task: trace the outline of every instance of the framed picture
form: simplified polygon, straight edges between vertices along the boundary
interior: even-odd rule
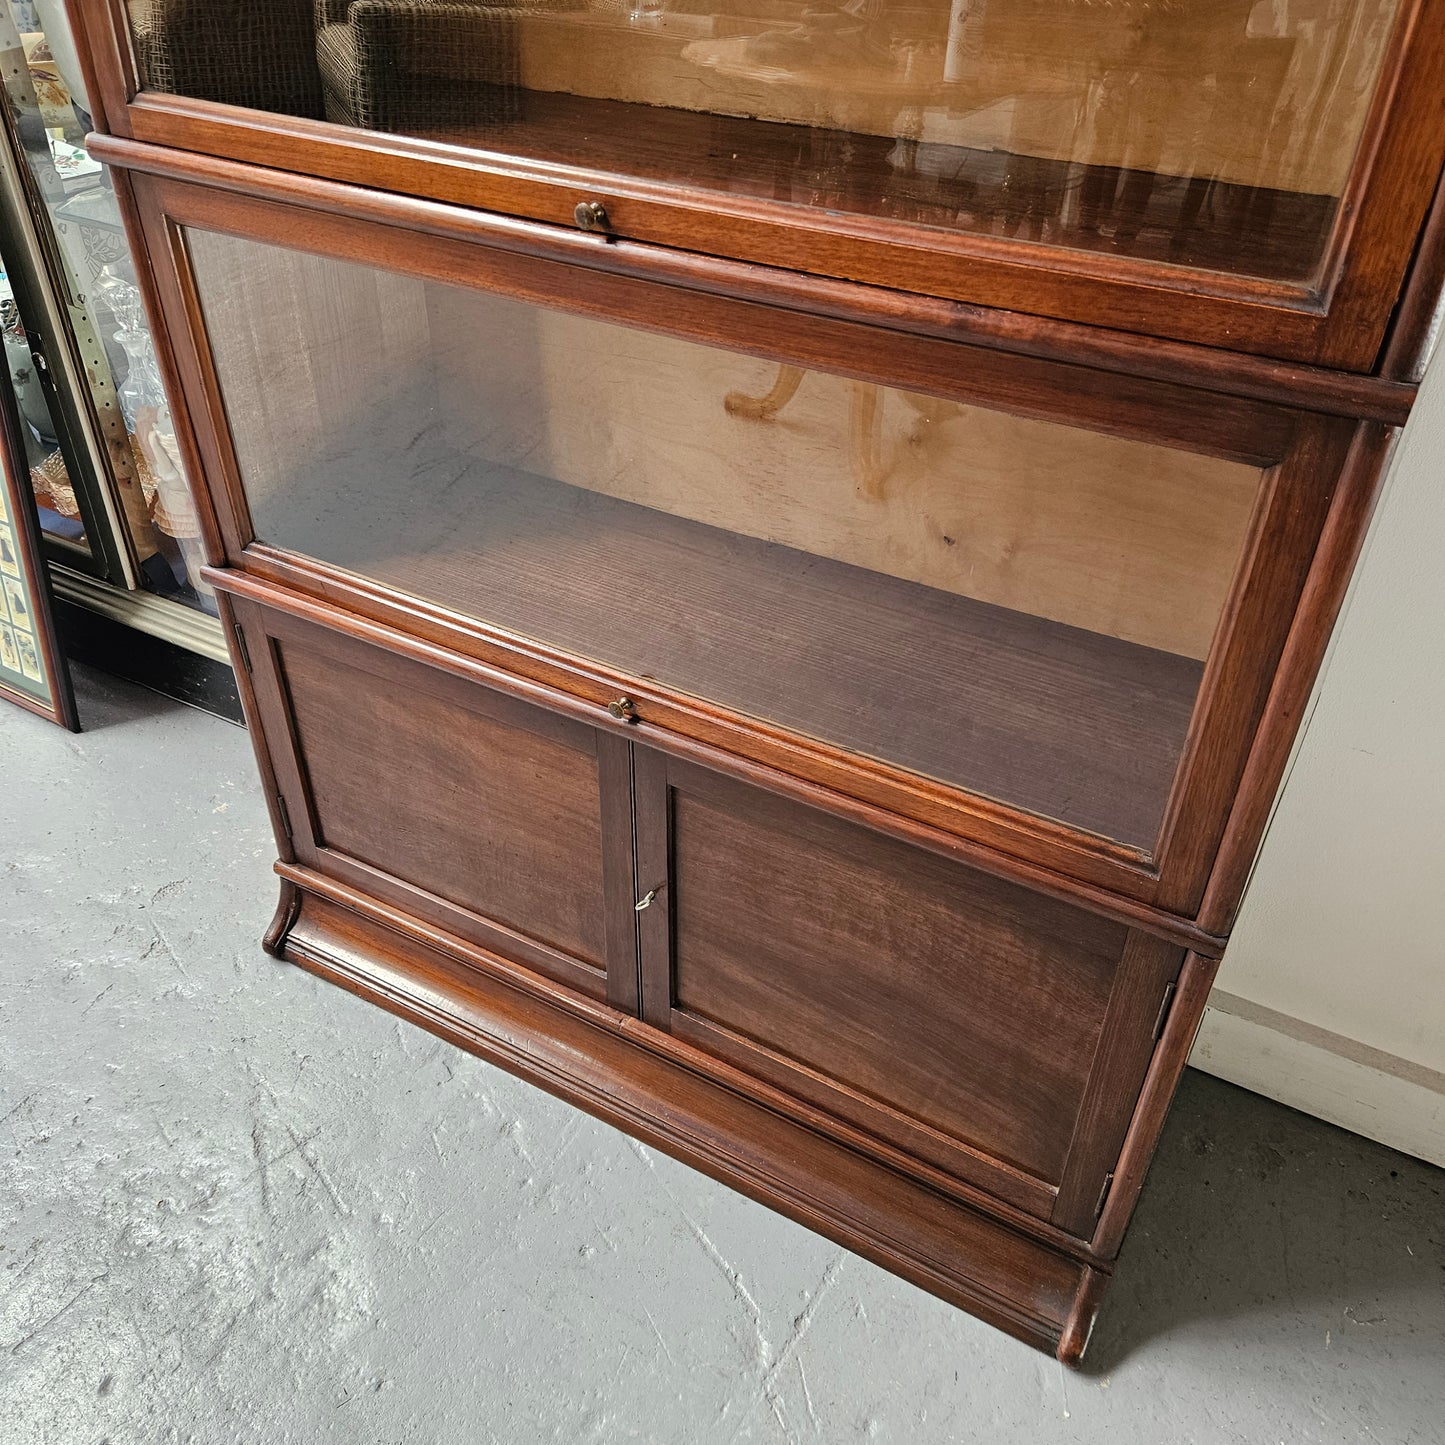
[[[0,366],[0,696],[75,731],[79,726],[68,668],[57,643],[47,572],[41,555],[38,522],[31,490],[21,419],[8,370]]]

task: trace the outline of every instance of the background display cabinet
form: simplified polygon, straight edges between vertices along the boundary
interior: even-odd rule
[[[41,563],[54,593],[56,634],[67,655],[208,705],[206,693],[184,683],[209,678],[229,701],[235,693],[211,587],[199,577],[205,556],[116,194],[106,168],[83,149],[95,107],[61,0],[0,0],[0,334],[4,350],[0,388],[12,392],[18,410],[15,507],[39,519]],[[22,671],[17,686],[39,683]]]
[[[97,0],[77,7],[99,127],[89,151],[112,167],[137,251],[216,594],[230,637],[276,828],[283,899],[267,947],[552,1090],[1065,1360],[1079,1359],[1191,1042],[1388,457],[1428,355],[1445,261],[1445,4],[1438,0],[973,0],[822,7],[787,1],[475,4],[467,0]]]

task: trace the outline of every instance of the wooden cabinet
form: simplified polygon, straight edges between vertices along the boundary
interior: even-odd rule
[[[1445,266],[1442,0],[1345,0],[1315,6],[982,3],[828,11],[757,0],[733,8],[349,4],[274,3],[255,14],[271,48],[224,64],[197,6],[95,7],[85,47],[108,131],[92,148],[119,170],[193,472],[277,829],[283,897],[267,946],[534,1080],[1068,1361],[1080,1355],[1188,1049],[1397,428],[1410,411]]]

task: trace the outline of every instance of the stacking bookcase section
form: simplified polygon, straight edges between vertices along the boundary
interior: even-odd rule
[[[337,0],[273,4],[248,15],[245,45],[221,14],[191,0],[136,0],[87,8],[94,87],[110,131],[137,140],[584,229],[601,243],[618,238],[1056,318],[1362,370],[1372,368],[1438,174],[1445,124],[1437,89],[1445,58],[1443,0],[1340,0],[1327,6],[1154,0],[975,0],[828,8],[784,0],[558,0],[520,4]]]
[[[1350,438],[1350,423],[1160,383],[1124,379],[972,346],[753,304],[527,256],[487,220],[459,217],[469,237],[411,236],[373,221],[149,177],[136,182],[153,251],[174,263],[158,279],[187,323],[173,328],[217,489],[228,560],[254,574],[348,602],[381,623],[424,617],[434,639],[605,707],[623,697],[634,726],[799,775],[854,801],[1178,911],[1197,905]]]

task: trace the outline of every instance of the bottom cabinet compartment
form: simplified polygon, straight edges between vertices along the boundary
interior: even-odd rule
[[[1073,1361],[1081,1353],[1155,1128],[1120,1154],[1184,957],[1183,948],[1117,920],[649,745],[645,729],[595,727],[560,700],[518,696],[491,676],[278,590],[260,601],[224,588],[250,676],[248,712],[278,805],[286,892],[267,947],[507,1067],[775,1206],[931,1290]],[[1116,1167],[1125,1186],[1101,1229],[1099,1217]],[[1203,995],[1186,978],[1189,1008],[1196,1017]],[[1164,1062],[1184,1056],[1174,1028]]]
[[[655,891],[655,903],[640,915],[644,1016],[653,1023],[884,1144],[1085,1237],[1091,1234],[1152,1050],[1154,1036],[1184,951],[1119,923],[699,767],[637,750],[638,889]]]

